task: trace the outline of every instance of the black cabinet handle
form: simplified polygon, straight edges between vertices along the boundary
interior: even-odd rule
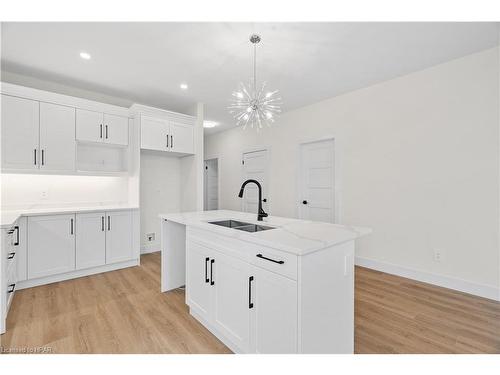
[[[249,278],[249,309],[252,309],[254,305],[252,301],[252,295],[251,297],[252,287],[252,282],[254,279],[253,275],[252,277],[251,275]]]
[[[169,147],[173,148],[174,147],[173,140],[173,135],[169,136],[171,137],[171,146]]]
[[[107,221],[107,228],[108,226],[107,230],[110,231],[110,217],[108,214]]]
[[[108,125],[105,125],[105,138],[108,139]]]
[[[166,135],[167,139],[167,143],[166,147],[169,148],[169,134]]]
[[[103,136],[103,126],[104,125],[100,124],[100,136],[101,140]]]
[[[43,167],[44,163],[44,149],[42,149],[41,152],[41,164]]]
[[[34,165],[37,165],[37,149],[34,149]]]
[[[7,287],[9,288],[7,291],[7,293],[13,293],[15,289],[15,285],[17,284],[13,283],[15,284],[11,284]]]
[[[210,267],[210,285],[214,285],[215,284],[213,278],[213,266],[215,262],[215,260],[213,259],[211,259],[210,264],[211,262]]]
[[[14,229],[16,232],[16,242],[12,245],[16,246],[19,246],[20,242],[19,226],[15,226]]]
[[[259,258],[263,259],[276,263],[280,264],[284,264],[284,261],[283,260],[279,260],[279,261],[269,258],[266,257],[261,254],[260,254],[255,255]]]
[[[105,230],[105,226],[104,221],[105,220],[103,215],[101,218],[101,230],[103,231]]]
[[[302,203],[303,204],[305,205],[308,204],[307,200],[303,200]]]
[[[208,273],[208,263],[209,259],[210,258],[206,257],[205,262],[205,282],[207,283],[209,282]]]
[[[73,235],[74,233],[74,220],[72,217],[70,220],[70,234]]]
[[[9,252],[7,259],[9,259],[9,260],[14,258],[15,254],[16,254],[15,252],[11,252],[10,254]]]

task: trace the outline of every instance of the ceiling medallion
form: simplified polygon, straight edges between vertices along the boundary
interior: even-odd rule
[[[233,92],[231,102],[228,108],[236,121],[236,126],[243,126],[243,130],[249,125],[259,130],[265,125],[269,126],[274,122],[275,118],[281,111],[281,99],[278,95],[278,90],[272,91],[266,91],[266,81],[259,87],[257,86],[256,63],[256,46],[261,40],[260,35],[254,34],[250,36],[250,41],[253,45],[254,49],[253,74],[253,82],[251,79],[247,87],[244,83],[240,82],[238,90]]]

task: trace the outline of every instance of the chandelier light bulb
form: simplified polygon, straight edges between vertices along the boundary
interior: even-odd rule
[[[266,91],[266,81],[257,86],[256,63],[256,44],[261,41],[260,36],[254,34],[249,38],[254,47],[253,81],[251,79],[248,85],[241,83],[239,85],[238,91],[233,92],[233,98],[228,108],[235,120],[237,126],[243,126],[243,130],[249,125],[259,130],[265,125],[270,126],[274,121],[274,117],[281,113],[281,99],[278,95],[278,90],[272,91]]]

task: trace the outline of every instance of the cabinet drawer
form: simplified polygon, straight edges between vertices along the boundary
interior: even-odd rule
[[[252,245],[250,251],[251,249],[252,254],[250,262],[256,266],[276,273],[295,280],[297,279],[297,256],[295,255],[284,252],[263,246],[256,245]]]

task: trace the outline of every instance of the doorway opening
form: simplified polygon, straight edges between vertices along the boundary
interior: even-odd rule
[[[219,210],[219,193],[218,162],[218,158],[210,159],[204,161],[204,210]]]

